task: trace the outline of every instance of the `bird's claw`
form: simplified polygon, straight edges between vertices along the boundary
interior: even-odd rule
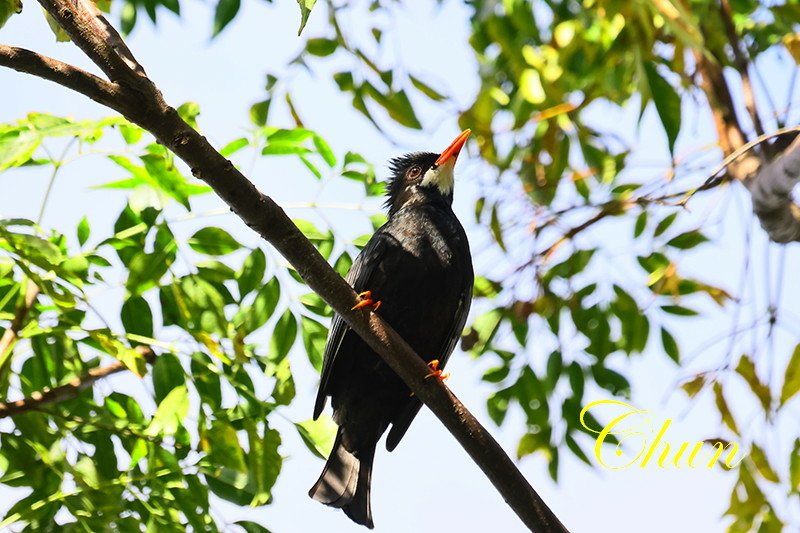
[[[362,300],[350,309],[353,310],[369,307],[373,312],[378,310],[382,303],[381,301],[376,301],[372,299],[372,294],[370,290],[358,293],[358,297]]]
[[[432,371],[424,377],[427,378],[435,376],[438,381],[442,382],[448,379],[450,375],[449,373],[444,373],[439,367],[440,361],[437,359],[435,359],[430,361],[427,365]]]
[[[365,291],[358,294],[358,296],[362,300],[349,309],[353,311],[357,309],[362,309],[368,307],[376,312],[381,305],[381,300],[376,301],[372,299],[372,291]]]

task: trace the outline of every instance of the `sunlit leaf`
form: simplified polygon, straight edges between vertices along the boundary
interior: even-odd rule
[[[680,97],[670,83],[665,80],[658,72],[655,65],[651,62],[646,62],[644,66],[648,82],[655,106],[667,135],[670,153],[674,153],[674,147],[681,125],[681,102]]]
[[[301,438],[308,449],[317,456],[324,459],[329,455],[333,445],[338,427],[329,416],[322,416],[317,420],[308,420],[294,424]]]
[[[301,20],[300,25],[298,31],[298,35],[300,35],[308,21],[309,16],[313,7],[315,6],[316,0],[297,0],[298,2],[301,14]]]
[[[785,370],[783,384],[780,397],[780,403],[784,404],[796,395],[800,389],[800,344],[795,347],[795,348]]]

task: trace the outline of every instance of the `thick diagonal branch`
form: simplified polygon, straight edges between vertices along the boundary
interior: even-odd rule
[[[40,408],[47,404],[62,402],[76,397],[84,390],[92,386],[96,381],[127,369],[126,365],[119,360],[109,365],[89,370],[85,375],[72,379],[66,384],[42,391],[38,391],[23,399],[6,403],[0,402],[0,419],[16,415]],[[145,359],[148,363],[152,363],[156,355],[150,347],[140,346],[135,348]]]
[[[428,368],[423,361],[399,335],[376,315],[350,309],[358,302],[355,292],[331,267],[276,203],[262,193],[169,106],[153,83],[147,78],[117,34],[88,0],[39,0],[44,7],[67,32],[73,40],[121,89],[108,105],[131,121],[146,129],[190,166],[194,175],[203,180],[253,229],[278,250],[307,282],[389,365],[433,412],[456,438],[489,478],[510,506],[531,531],[558,532],[566,530],[495,440],[446,387],[437,380],[425,380]]]

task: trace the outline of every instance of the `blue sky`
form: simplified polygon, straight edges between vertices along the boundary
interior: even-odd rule
[[[211,11],[201,3],[184,2],[181,20],[163,11],[156,30],[143,18],[128,44],[172,105],[191,100],[201,104],[200,126],[215,146],[221,146],[245,132],[248,106],[263,97],[264,73],[282,73],[283,65],[302,48],[296,34],[299,15],[295,1],[277,0],[272,4],[246,1],[238,19],[214,41],[209,41]],[[717,469],[669,470],[631,468],[619,471],[592,470],[564,453],[559,485],[551,483],[543,458],[530,457],[519,462],[522,472],[572,531],[658,532],[723,530],[721,515],[726,507],[734,477]],[[521,524],[458,444],[426,410],[422,412],[398,449],[392,455],[378,448],[372,492],[376,531],[523,531]],[[756,345],[758,336],[737,341],[736,351],[756,351],[765,358],[774,358],[774,372],[782,372],[798,326],[798,282],[789,276],[779,285],[774,275],[781,260],[796,265],[797,245],[787,247],[787,255],[766,243],[747,211],[749,206],[742,192],[729,188],[696,199],[682,225],[702,224],[716,241],[687,256],[680,265],[738,295],[746,229],[751,227],[752,285],[742,294],[745,318],[760,311],[781,289],[787,319],[771,346]],[[290,83],[306,124],[328,140],[337,154],[354,149],[375,163],[383,178],[387,159],[409,150],[441,150],[457,132],[456,110],[423,107],[424,133],[390,129],[390,138],[378,135],[326,78],[337,69],[335,61],[316,69],[316,77],[297,73]],[[453,92],[461,106],[467,106],[477,90],[477,65],[467,44],[468,11],[460,2],[448,1],[440,11],[417,3],[381,20],[401,36],[386,53],[416,67],[414,72]],[[306,494],[323,464],[306,451],[288,423],[283,427],[285,463],[270,506],[251,510],[220,503],[214,506],[226,523],[242,518],[257,519],[275,533],[322,530],[340,532],[363,531],[340,513],[310,500]],[[677,381],[691,374],[670,364],[653,341],[644,356],[613,362],[632,376],[634,406],[652,411],[654,420],[674,419],[670,442],[696,441],[721,433],[708,393],[689,403],[676,388]],[[84,214],[96,225],[109,224],[125,202],[119,193],[92,190],[88,187],[122,177],[117,169],[94,157],[69,165],[57,182],[43,224],[70,234]],[[0,122],[10,122],[32,110],[81,118],[111,114],[89,100],[48,83],[3,69],[0,74],[4,103],[0,110]],[[479,379],[492,362],[457,353],[451,359],[449,385],[512,455],[524,426],[521,414],[512,412],[503,428],[496,428],[486,414],[484,400],[493,389]],[[625,136],[638,146],[628,180],[652,180],[666,169],[665,137],[652,109],[647,112],[637,137],[634,127],[637,103],[623,111],[601,107],[592,111],[600,122],[630,124]],[[306,202],[318,195],[317,184],[294,160],[262,159],[246,171],[259,188],[283,204]],[[30,48],[95,71],[75,46],[55,43],[37,5],[29,4],[0,31],[0,41]],[[696,320],[674,320],[670,324],[686,354],[696,353],[691,369],[714,368],[727,349],[725,341],[703,349],[703,345],[730,332],[730,316],[703,305],[711,313]],[[596,276],[640,276],[635,267],[629,221],[609,223],[583,235],[584,243],[606,242]],[[35,216],[46,185],[46,173],[22,169],[1,175],[0,217]],[[457,166],[456,211],[467,227],[474,249],[487,240],[485,230],[473,224],[472,208],[482,167],[471,149]],[[299,397],[284,413],[288,419],[300,421],[310,417],[318,379],[301,351],[291,353]],[[687,100],[684,105],[685,130],[678,143],[678,154],[714,141],[708,118]],[[181,223],[178,236],[187,236],[206,223],[223,226],[246,245],[255,246],[259,239],[231,215]],[[324,213],[339,234],[353,238],[370,230],[367,218],[357,211],[332,209]],[[359,188],[335,181],[319,194],[320,203],[353,202]],[[735,407],[756,427],[761,427],[746,389],[732,384]],[[118,388],[144,393],[149,385],[129,376],[117,376],[100,385],[102,391]],[[778,87],[786,87],[786,64],[772,59],[762,64],[762,74]],[[313,13],[304,36],[326,35],[324,10]],[[193,205],[198,212],[222,207],[222,202],[210,194]],[[794,430],[786,423],[771,441],[777,451]],[[0,511],[20,494],[0,487]],[[548,352],[532,345],[528,356],[536,367]],[[285,111],[278,109],[272,119],[277,126],[290,126]],[[320,221],[310,210],[290,210],[290,215]],[[109,303],[122,294],[120,287],[100,296]],[[356,18],[347,23],[366,31],[369,21]],[[369,214],[379,210],[378,200],[366,204]],[[485,259],[477,268],[486,272],[490,266]],[[606,397],[596,389],[590,399]]]

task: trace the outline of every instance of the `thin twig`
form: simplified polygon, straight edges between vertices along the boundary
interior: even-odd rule
[[[90,387],[98,380],[122,371],[128,368],[123,362],[117,361],[109,365],[92,369],[82,376],[72,379],[68,383],[53,388],[35,392],[28,397],[16,401],[5,403],[0,402],[0,419],[20,414],[36,409],[40,409],[43,405],[62,402],[76,397],[84,390]],[[134,348],[148,363],[152,363],[156,356],[151,347],[139,346]]]

